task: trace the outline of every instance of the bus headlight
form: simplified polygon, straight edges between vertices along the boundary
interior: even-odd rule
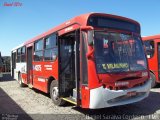
[[[142,72],[142,77],[147,77],[148,76],[148,72]]]

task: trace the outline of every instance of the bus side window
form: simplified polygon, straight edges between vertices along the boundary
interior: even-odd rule
[[[21,48],[21,62],[26,62],[26,50],[25,46]]]
[[[44,60],[47,61],[55,61],[58,55],[58,53],[57,42],[56,44],[57,40],[56,34],[53,34],[49,36],[50,37],[45,38],[44,48],[45,46],[44,53]]]
[[[34,51],[34,61],[42,61],[43,59],[43,39],[40,40],[36,42],[35,41],[34,49],[35,53]]]
[[[154,54],[154,41],[150,40],[148,41],[146,41],[144,42],[146,49],[147,58],[152,58]]]
[[[17,62],[18,64],[21,60],[21,49],[20,47],[17,51]]]

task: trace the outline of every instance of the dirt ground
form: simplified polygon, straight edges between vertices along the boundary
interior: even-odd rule
[[[29,87],[20,88],[18,82],[12,79],[9,74],[5,74],[3,78],[3,79],[0,80],[0,119],[5,120],[9,120],[26,119],[45,120],[59,119],[67,120],[94,119],[107,119],[105,120],[116,119],[118,120],[123,119],[125,120],[130,119],[137,119],[135,120],[144,119],[142,120],[151,119],[160,119],[160,86],[156,86],[158,87],[152,89],[150,93],[149,97],[144,100],[143,101],[128,105],[121,106],[102,109],[94,110],[82,109],[73,105],[69,103],[62,107],[55,106],[52,102],[49,96],[50,95],[44,94],[44,93],[37,90],[28,88]]]

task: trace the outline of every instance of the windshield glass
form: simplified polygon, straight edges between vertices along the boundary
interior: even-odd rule
[[[139,36],[132,35],[128,34],[120,33],[116,33],[110,32],[110,33],[100,31],[102,32],[95,32],[94,37],[95,56],[96,61],[97,71],[98,73],[115,72],[121,72],[134,71],[145,70],[147,67],[146,60],[142,44],[141,39]]]

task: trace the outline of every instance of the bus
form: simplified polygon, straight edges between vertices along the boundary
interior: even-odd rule
[[[147,54],[148,61],[150,72],[150,78],[152,82],[151,86],[154,87],[155,87],[157,83],[160,83],[160,33],[159,35],[155,35],[151,36],[142,37],[146,50],[146,54]]]
[[[4,77],[3,76],[2,72],[3,68],[3,63],[1,53],[0,51],[0,78]]]
[[[83,108],[94,109],[123,105],[140,101],[148,96],[151,86],[151,82],[149,79],[149,72],[147,62],[147,60],[141,38],[140,31],[140,24],[134,20],[120,16],[102,13],[88,13],[73,18],[50,30],[23,43],[12,50],[12,75],[19,83],[21,87],[27,85],[32,88],[35,88],[49,94],[54,104],[59,106],[63,105],[67,101]]]

